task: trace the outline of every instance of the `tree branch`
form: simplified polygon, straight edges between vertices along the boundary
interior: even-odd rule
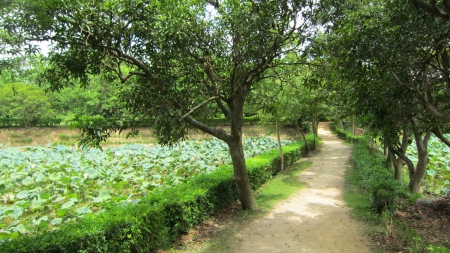
[[[437,126],[433,128],[433,131],[434,135],[447,145],[449,148],[450,146],[450,140],[447,139],[443,134],[439,126]]]
[[[448,21],[449,20],[449,16],[448,13],[442,11],[438,8],[426,2],[419,0],[408,0],[417,8],[421,8],[423,9],[430,14],[440,18],[444,19]]]
[[[184,118],[184,122],[185,121],[191,125],[211,135],[228,143],[232,138],[232,136],[226,133],[224,130],[210,127],[196,120],[191,116],[187,116]]]
[[[183,119],[191,114],[197,109],[206,104],[212,100],[214,100],[220,98],[217,96],[213,96],[215,97],[211,97],[201,103],[193,108],[187,113],[184,115],[179,119],[180,121],[183,120]]]

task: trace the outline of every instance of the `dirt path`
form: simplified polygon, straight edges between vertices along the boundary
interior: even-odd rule
[[[323,139],[324,145],[305,159],[312,161],[313,165],[301,174],[298,181],[307,183],[306,188],[295,194],[290,198],[277,204],[273,210],[267,215],[253,220],[249,223],[242,224],[237,227],[233,236],[230,240],[233,252],[255,252],[259,253],[268,252],[272,253],[277,252],[293,252],[356,253],[371,252],[367,238],[363,236],[363,230],[358,222],[350,217],[350,209],[344,205],[342,194],[344,179],[344,172],[351,155],[351,147],[347,146],[333,134],[329,130],[330,125],[322,122],[319,129],[319,136]]]

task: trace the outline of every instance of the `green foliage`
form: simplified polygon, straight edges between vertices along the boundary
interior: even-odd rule
[[[2,251],[7,252],[87,252],[147,252],[166,246],[179,235],[188,231],[191,227],[208,218],[210,215],[236,200],[237,194],[232,178],[232,168],[228,165],[224,165],[208,174],[202,173],[194,177],[186,183],[168,188],[162,188],[143,197],[141,202],[134,204],[117,204],[108,211],[97,214],[88,214],[77,222],[70,222],[51,232],[34,235],[25,235],[12,240],[5,240],[0,244]],[[273,167],[273,160],[277,158],[278,152],[271,155],[264,154],[263,159],[266,163],[262,162],[258,157],[247,159],[255,166],[250,166],[258,185],[271,178],[273,171],[279,170],[279,166]],[[297,160],[304,152],[304,143],[295,143],[285,147],[285,154],[290,157],[290,161]],[[271,171],[268,173],[258,173],[265,170]],[[259,164],[262,169],[255,165]]]
[[[0,173],[0,198],[8,201],[8,205],[2,205],[0,209],[0,222],[5,225],[0,235],[7,237],[9,232],[20,231],[21,234],[33,233],[46,223],[44,230],[58,228],[64,223],[76,220],[87,214],[110,208],[113,204],[138,203],[148,193],[158,188],[177,185],[186,181],[189,177],[203,173],[209,174],[220,166],[231,164],[227,146],[224,142],[214,138],[209,141],[193,141],[181,142],[176,146],[171,147],[163,146],[128,145],[121,147],[109,148],[103,151],[97,149],[81,150],[66,146],[6,148],[0,150],[2,169]],[[250,138],[244,139],[244,149],[245,157],[252,158],[277,147],[277,142],[268,138]],[[271,153],[268,157],[272,160],[275,153]],[[287,145],[291,141],[283,141],[282,145]],[[256,181],[261,176],[254,176]],[[63,134],[64,139],[69,137]],[[255,187],[259,187],[259,181]],[[293,156],[289,153],[287,157]]]
[[[362,136],[355,136],[338,128],[336,124],[333,124],[333,129],[337,132],[339,137],[348,140],[349,142],[356,143],[354,148],[353,159],[358,169],[361,180],[360,185],[370,193],[370,202],[372,207],[376,212],[381,213],[384,211],[393,211],[395,208],[394,204],[396,199],[399,197],[410,197],[407,186],[402,184],[394,179],[392,170],[390,170],[385,157],[377,150],[370,150],[367,139]]]
[[[25,121],[30,127],[52,127],[57,126],[61,124],[62,120],[58,118],[34,118],[29,122],[27,122],[20,118],[0,117],[0,128],[21,127],[26,127]]]
[[[377,150],[370,150],[368,147],[368,143],[366,139],[360,139],[354,149],[353,159],[359,170],[362,179],[361,184],[371,195],[371,200],[372,206],[379,214],[385,210],[393,211],[395,208],[393,204],[398,197],[410,197],[407,186],[402,184],[394,179],[393,174],[386,162],[386,158]]]
[[[428,252],[431,253],[446,253],[450,252],[450,249],[443,246],[441,246],[429,245],[427,248]]]
[[[0,92],[2,95],[0,98],[0,114],[2,117],[2,124],[9,125],[8,119],[19,119],[23,121],[23,126],[28,127],[41,123],[37,122],[32,123],[38,119],[53,118],[54,113],[48,100],[48,98],[44,91],[34,86],[26,84],[16,83],[11,84],[7,84],[0,87]]]
[[[425,177],[423,183],[424,188],[424,192],[433,194],[438,195],[448,196],[450,193],[450,148],[437,138],[434,136],[432,136],[428,144],[428,155],[429,161]],[[409,145],[406,155],[410,157],[411,161],[415,164],[417,163],[417,147],[414,145]],[[447,133],[445,136],[448,138],[450,137]]]
[[[354,135],[348,132],[343,130],[344,129],[339,128],[336,122],[334,122],[331,126],[333,131],[336,133],[338,137],[347,141],[355,144],[356,143],[360,140],[364,138],[365,137],[361,136]]]

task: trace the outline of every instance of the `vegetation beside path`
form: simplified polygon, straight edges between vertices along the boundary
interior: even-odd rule
[[[346,204],[353,208],[352,214],[359,219],[368,222],[372,228],[370,232],[380,252],[405,252],[422,253],[429,252],[433,253],[450,252],[449,241],[445,239],[445,233],[449,227],[448,216],[449,204],[448,200],[439,202],[441,208],[425,209],[414,204],[419,195],[410,194],[406,184],[396,181],[386,163],[386,158],[381,152],[370,148],[367,141],[364,137],[352,135],[335,128],[338,136],[352,142],[356,143],[354,147],[353,161],[355,166],[347,171],[346,178],[346,189],[344,197]],[[435,229],[423,229],[429,227]],[[444,237],[438,235],[444,233]]]

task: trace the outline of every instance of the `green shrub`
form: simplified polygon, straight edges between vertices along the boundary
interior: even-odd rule
[[[361,136],[355,136],[338,128],[336,124],[333,124],[333,129],[339,137],[355,144],[353,155],[353,160],[359,172],[361,180],[360,184],[363,189],[367,190],[370,194],[370,202],[372,207],[377,213],[381,213],[385,211],[393,211],[395,208],[394,204],[396,199],[399,197],[409,197],[410,195],[407,186],[395,180],[393,175],[393,171],[390,169],[385,157],[377,150],[371,150],[368,144],[368,140]]]
[[[370,201],[374,210],[380,213],[386,210],[393,212],[395,200],[399,197],[409,197],[410,195],[407,186],[395,180],[393,176],[393,171],[389,168],[385,157],[379,152],[371,152],[368,146],[368,143],[366,139],[359,139],[359,140],[354,149],[353,155],[353,159],[358,169],[362,180],[360,185],[369,192],[371,197]]]
[[[365,137],[361,136],[357,136],[345,131],[337,126],[336,122],[334,122],[331,126],[333,131],[336,133],[338,137],[352,143],[356,143],[361,139]]]
[[[57,136],[62,140],[69,140],[70,138],[71,137],[65,134],[62,133]]]

